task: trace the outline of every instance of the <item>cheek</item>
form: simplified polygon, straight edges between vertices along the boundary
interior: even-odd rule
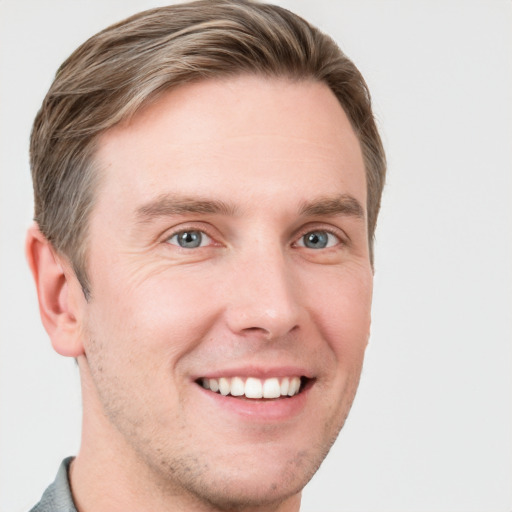
[[[370,329],[372,289],[372,277],[371,272],[351,272],[344,275],[331,276],[325,292],[317,303],[315,324],[321,328],[321,335],[329,349],[325,354],[324,367],[329,378],[318,382],[322,392],[320,400],[324,409],[328,411],[324,429],[324,439],[329,439],[334,442],[348,415],[357,391]]]
[[[311,308],[316,316],[316,323],[322,330],[322,336],[329,344],[331,349],[335,354],[338,364],[361,363],[368,340],[370,330],[371,318],[372,287],[373,281],[371,270],[355,268],[340,272],[333,272],[326,280],[323,292],[317,295],[316,304]]]
[[[126,278],[121,281],[113,272],[103,282],[101,287],[93,288],[93,298],[89,305],[84,340],[89,368],[105,411],[115,424],[124,422],[126,429],[135,428],[142,416],[152,423],[173,421],[171,411],[179,411],[179,388],[183,385],[181,361],[200,344],[215,314],[205,307],[212,302],[205,299],[204,291],[188,279],[166,279],[162,273],[148,277],[135,283]]]
[[[124,272],[123,278],[118,274],[112,273],[104,277],[101,287],[93,288],[92,313],[92,330],[96,331],[96,335],[106,339],[120,351],[130,351],[134,356],[163,358],[168,355],[178,356],[191,350],[197,345],[210,327],[216,316],[215,300],[212,300],[211,287],[207,280],[183,268],[174,273],[168,269],[130,276],[129,272]]]

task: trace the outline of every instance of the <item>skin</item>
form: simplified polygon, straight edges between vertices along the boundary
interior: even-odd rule
[[[344,422],[354,397],[369,336],[372,280],[366,223],[366,181],[359,143],[344,112],[331,91],[324,84],[245,76],[186,85],[167,93],[126,122],[102,134],[96,157],[102,172],[88,231],[88,266],[92,295],[87,302],[66,258],[55,253],[35,226],[28,234],[27,253],[37,283],[42,319],[58,353],[78,358],[83,389],[84,416],[81,448],[70,473],[74,498],[80,512],[135,510],[167,511],[188,510],[299,510],[301,491],[323,460]],[[267,402],[223,398],[201,388],[195,381],[200,377],[230,371],[261,375],[299,372],[309,378],[308,390],[291,399]],[[180,248],[175,235],[184,230],[204,233],[201,247]],[[303,236],[310,232],[327,236],[327,247],[307,247]]]

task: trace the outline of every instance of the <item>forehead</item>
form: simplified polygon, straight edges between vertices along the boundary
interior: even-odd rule
[[[324,83],[247,76],[220,80],[211,80],[185,85],[166,93],[140,111],[131,119],[105,132],[100,139],[96,157],[102,173],[98,201],[112,208],[123,200],[134,208],[162,194],[179,192],[186,195],[215,196],[222,200],[236,201],[253,197],[255,204],[278,203],[285,197],[295,197],[297,201],[308,201],[308,195],[326,196],[333,192],[349,193],[366,205],[366,190],[364,168],[359,142],[346,115],[331,90]]]

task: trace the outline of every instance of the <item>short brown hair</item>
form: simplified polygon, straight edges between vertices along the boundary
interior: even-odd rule
[[[143,105],[156,98],[161,92],[185,83],[211,78],[251,73],[264,76],[314,80],[326,83],[336,96],[347,115],[360,142],[366,169],[368,225],[370,257],[373,264],[373,239],[386,171],[385,155],[372,112],[370,95],[362,75],[332,39],[296,15],[283,8],[247,0],[201,0],[194,2],[153,9],[137,14],[98,33],[83,44],[62,64],[35,120],[30,142],[30,153],[35,199],[35,218],[42,232],[55,249],[68,257],[87,297],[90,290],[86,269],[87,220],[94,203],[95,179],[100,170],[94,169],[95,144],[99,134],[132,115]]]

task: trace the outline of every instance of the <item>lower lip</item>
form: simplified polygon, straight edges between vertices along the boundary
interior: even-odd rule
[[[276,422],[288,420],[300,415],[305,408],[308,396],[312,386],[308,386],[298,394],[292,397],[277,399],[266,400],[237,398],[232,396],[219,394],[203,388],[196,384],[198,390],[209,403],[217,408],[221,408],[231,413],[236,414],[241,417],[252,421],[267,422]]]

